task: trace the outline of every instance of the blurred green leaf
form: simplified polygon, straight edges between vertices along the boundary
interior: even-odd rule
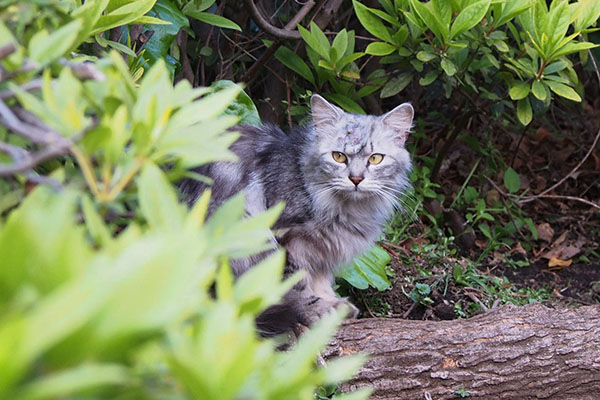
[[[160,169],[151,163],[145,163],[138,181],[140,198],[140,209],[142,214],[151,228],[160,231],[179,230],[183,223],[183,211],[172,188],[164,175]]]
[[[74,20],[55,31],[50,34],[45,30],[38,31],[31,39],[29,43],[29,55],[32,60],[42,66],[62,56],[69,50],[76,39],[78,34],[82,27],[82,23],[78,20]]]
[[[521,181],[519,176],[515,170],[509,167],[504,172],[504,185],[510,193],[515,193],[519,190],[521,185]]]
[[[217,89],[217,93],[221,90],[229,88],[229,89],[238,92],[237,96],[227,107],[224,114],[235,116],[237,117],[240,123],[255,125],[260,125],[261,123],[260,117],[256,106],[252,100],[238,85],[231,81],[227,80],[220,80],[211,84],[211,88]],[[220,99],[215,97],[214,100],[219,101]],[[235,87],[237,89],[231,89]]]

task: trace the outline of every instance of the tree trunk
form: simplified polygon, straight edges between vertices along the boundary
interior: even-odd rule
[[[353,380],[345,385],[344,390],[373,385],[375,392],[370,399],[454,399],[462,397],[489,399],[600,399],[600,307],[592,306],[568,310],[551,309],[538,305],[519,307],[509,305],[469,319],[446,321],[418,321],[391,319],[367,319],[347,321],[325,354],[326,358],[359,352],[369,353],[372,357]]]

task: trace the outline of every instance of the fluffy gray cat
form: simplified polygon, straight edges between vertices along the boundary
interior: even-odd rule
[[[329,103],[318,94],[311,97],[312,125],[287,133],[273,125],[235,127],[242,135],[230,148],[239,158],[239,162],[216,162],[202,167],[197,171],[213,179],[210,213],[235,193],[244,190],[246,197],[246,214],[254,215],[282,201],[287,205],[274,226],[274,241],[287,250],[285,273],[289,274],[299,269],[307,270],[305,278],[286,295],[281,305],[270,308],[257,319],[260,332],[267,335],[281,333],[290,329],[297,323],[309,326],[334,307],[347,303],[356,312],[356,308],[335,294],[332,288],[334,271],[368,249],[375,241],[398,206],[398,196],[409,186],[408,175],[412,163],[404,145],[413,121],[413,107],[406,103],[381,116],[349,114]],[[179,187],[190,203],[195,202],[207,186],[200,181],[185,180]],[[265,254],[249,259],[231,261],[237,277],[257,262]]]

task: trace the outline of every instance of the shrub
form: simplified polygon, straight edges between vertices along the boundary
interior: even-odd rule
[[[277,352],[278,341],[258,338],[253,318],[283,295],[300,277],[295,275],[281,282],[284,256],[278,251],[234,282],[227,260],[231,257],[243,257],[269,248],[270,228],[281,210],[280,205],[250,219],[243,219],[244,197],[235,196],[205,222],[210,192],[205,193],[191,210],[180,204],[172,181],[185,176],[199,177],[189,169],[210,161],[235,159],[227,148],[238,137],[227,129],[243,118],[256,122],[256,110],[235,84],[221,83],[212,88],[193,88],[185,80],[173,86],[169,69],[160,59],[142,73],[139,64],[126,62],[115,50],[99,57],[84,55],[89,46],[106,45],[127,53],[117,42],[105,43],[104,30],[129,23],[163,23],[146,15],[155,1],[124,1],[40,2],[4,2],[1,9],[0,36],[2,75],[0,86],[0,316],[0,397],[13,399],[92,398],[312,399],[317,386],[335,384],[350,377],[364,361],[362,356],[345,357],[318,368],[315,361],[342,318],[332,314],[300,339],[289,352]],[[369,391],[360,391],[349,396],[365,398]]]

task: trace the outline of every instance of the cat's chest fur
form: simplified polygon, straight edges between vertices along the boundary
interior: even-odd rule
[[[288,259],[298,267],[306,269],[312,272],[328,274],[338,267],[347,263],[370,247],[381,233],[382,227],[393,210],[375,199],[375,202],[340,202],[336,208],[324,208],[319,204],[313,204],[312,218],[308,219],[302,223],[283,229],[278,236],[278,241],[288,250]]]

